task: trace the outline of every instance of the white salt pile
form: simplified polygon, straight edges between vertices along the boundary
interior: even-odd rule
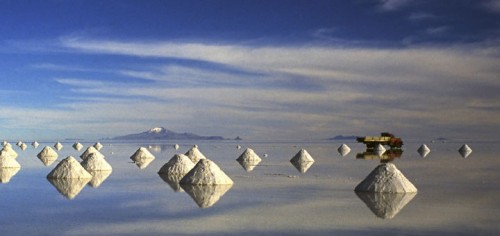
[[[208,185],[229,184],[234,184],[230,177],[225,174],[220,168],[219,166],[210,160],[206,159],[200,159],[193,169],[186,174],[181,180],[180,183],[181,185],[185,184],[196,185]]]
[[[111,165],[100,155],[96,153],[90,153],[81,163],[82,167],[86,170],[89,171],[111,171],[112,169]]]
[[[177,144],[173,144],[175,145],[173,146],[175,150],[177,150],[181,147]]]
[[[22,141],[19,141],[15,144],[19,147],[22,146],[20,145],[24,143]]]
[[[374,154],[375,152],[378,156],[382,156],[386,151],[386,148],[382,145],[381,144],[377,144],[374,149]]]
[[[55,142],[57,143],[53,146],[55,147],[57,151],[61,150],[63,147],[63,145],[59,142]]]
[[[83,161],[84,160],[90,156],[90,155],[94,153],[99,156],[103,158],[106,157],[103,154],[98,151],[95,147],[91,146],[89,146],[84,153],[81,154],[80,157]]]
[[[431,150],[430,149],[426,144],[422,144],[418,149],[417,151],[420,155],[420,156],[424,158],[429,154]]]
[[[195,165],[199,160],[203,159],[207,159],[206,158],[203,153],[199,150],[197,145],[194,145],[191,149],[186,152],[185,154]]]
[[[237,161],[242,162],[260,162],[262,159],[255,153],[253,149],[249,148],[247,148],[237,159]]]
[[[75,142],[72,146],[75,150],[80,151],[83,147],[83,145],[81,143],[77,142]]]
[[[392,219],[415,197],[416,193],[384,193],[362,192],[356,192],[356,194],[368,207],[377,217],[384,219]]]
[[[89,178],[82,179],[70,178],[48,178],[48,180],[56,189],[59,193],[65,197],[70,200],[74,199],[81,191],[91,179]]]
[[[11,178],[17,174],[19,172],[20,168],[16,168],[18,167],[14,168],[0,168],[0,182],[4,184],[10,182]]]
[[[37,148],[39,145],[40,144],[36,141],[34,141],[34,143],[33,141],[31,145],[35,148]]]
[[[103,146],[100,142],[96,142],[93,146],[99,151],[103,148]]]
[[[4,146],[8,144],[8,143],[5,139],[2,143],[2,146]]]
[[[219,201],[222,196],[233,186],[229,184],[223,184],[221,185],[182,185],[182,187],[195,202],[200,208],[207,208],[212,206]]]
[[[24,143],[23,143],[20,145],[20,149],[24,151],[25,149],[26,151],[27,145]]]
[[[310,154],[308,153],[306,149],[302,149],[289,161],[293,163],[294,162],[298,163],[307,162],[314,162],[314,160]]]
[[[351,151],[351,148],[346,144],[342,144],[337,150],[341,155],[342,156],[344,157],[345,156]]]
[[[144,169],[145,168],[155,159],[155,156],[149,152],[146,148],[142,147],[140,147],[130,158],[140,169]]]
[[[466,144],[464,144],[464,146],[463,144],[459,150],[460,155],[461,154],[463,158],[467,158],[472,152],[472,149]]]
[[[240,147],[242,146],[238,145],[236,147],[238,150],[242,148]]]
[[[417,192],[416,188],[397,168],[393,163],[384,163],[376,167],[361,183],[356,186],[355,191],[358,192],[377,192],[398,193],[402,193]]]
[[[57,160],[58,156],[57,152],[53,150],[50,146],[45,146],[40,153],[37,154],[37,156],[42,162],[45,166],[49,166]]]
[[[158,173],[158,174],[165,175],[170,175],[185,176],[190,170],[194,168],[194,164],[186,155],[182,154],[175,154],[166,164],[161,167]]]
[[[8,143],[3,146],[2,150],[6,152],[6,155],[8,155],[14,158],[17,158],[18,155],[17,152],[14,151],[11,144],[9,143]]]
[[[85,170],[81,165],[74,157],[70,156],[68,156],[68,157],[62,160],[47,176],[48,179],[55,178],[80,179],[89,179],[89,182],[92,177],[92,175]]]
[[[291,163],[299,172],[303,174],[307,172],[310,167],[315,163],[311,161],[307,162],[291,162]]]
[[[0,167],[3,168],[18,168],[22,167],[20,165],[14,157],[6,150],[2,149],[1,151],[0,149]]]

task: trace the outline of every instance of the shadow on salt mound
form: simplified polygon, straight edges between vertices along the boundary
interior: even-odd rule
[[[88,184],[89,185],[94,188],[97,188],[111,175],[112,171],[113,170],[96,170],[92,171],[89,171],[89,172],[92,176],[92,178]]]
[[[3,184],[10,182],[11,178],[17,174],[21,168],[20,167],[16,167],[14,168],[0,168],[0,182]]]
[[[425,158],[430,152],[431,151],[426,144],[422,144],[418,149],[417,151],[422,158]]]
[[[56,189],[60,194],[70,200],[74,199],[91,179],[90,178],[84,179],[67,179],[69,178],[64,179],[60,178],[58,179],[48,178],[48,180]]]
[[[384,219],[392,219],[415,197],[417,193],[386,193],[364,192],[356,192],[356,194],[367,206],[377,217]]]
[[[212,206],[219,201],[222,196],[233,186],[227,184],[219,185],[186,185],[182,184],[181,186],[186,192],[196,203],[200,208],[208,208]]]

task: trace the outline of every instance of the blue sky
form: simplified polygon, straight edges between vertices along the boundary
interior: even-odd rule
[[[407,138],[496,138],[500,125],[500,0],[458,0],[452,1],[406,0],[300,1],[66,1],[0,1],[0,132],[4,139],[48,139],[81,138],[94,139],[144,131],[154,126],[163,126],[174,131],[262,140],[285,139],[322,139],[341,134],[352,135],[376,134],[382,131],[390,131]]]

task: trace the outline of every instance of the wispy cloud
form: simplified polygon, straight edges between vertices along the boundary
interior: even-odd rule
[[[482,3],[484,8],[489,11],[496,12],[496,13],[500,13],[500,0],[488,0]]]
[[[413,0],[379,0],[380,5],[380,9],[384,11],[394,11],[406,6],[413,2]]]

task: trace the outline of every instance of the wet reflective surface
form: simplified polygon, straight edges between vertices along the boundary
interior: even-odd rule
[[[352,151],[343,156],[337,150],[342,143],[330,142],[307,143],[197,142],[204,155],[218,164],[234,181],[233,186],[181,186],[178,179],[156,174],[159,170],[175,153],[185,153],[196,142],[137,143],[111,143],[101,142],[104,146],[101,151],[113,168],[112,172],[95,174],[92,180],[50,180],[45,177],[62,159],[70,155],[78,156],[93,142],[84,143],[81,151],[73,150],[71,142],[63,143],[58,159],[48,166],[35,156],[45,146],[55,142],[42,143],[36,150],[29,145],[25,151],[13,146],[19,155],[17,159],[21,166],[15,173],[9,170],[2,170],[0,189],[0,232],[6,235],[150,235],[200,234],[209,235],[273,235],[277,234],[298,235],[390,235],[394,234],[427,235],[492,235],[500,234],[500,160],[497,148],[499,143],[467,143],[474,151],[464,159],[458,151],[462,142],[432,143],[422,141],[406,142],[402,153],[367,154],[361,158],[357,155],[366,151],[362,144],[348,143]],[[418,189],[417,194],[390,194],[354,193],[354,189],[380,162],[390,159]],[[235,160],[242,152],[236,146],[251,147],[263,160],[250,171]],[[129,157],[140,147],[162,147],[148,149],[156,158],[140,168]],[[313,166],[296,168],[289,160],[302,148],[306,148],[315,161]],[[425,142],[432,151],[423,158],[417,150]],[[174,143],[179,143],[179,150],[174,149]]]

